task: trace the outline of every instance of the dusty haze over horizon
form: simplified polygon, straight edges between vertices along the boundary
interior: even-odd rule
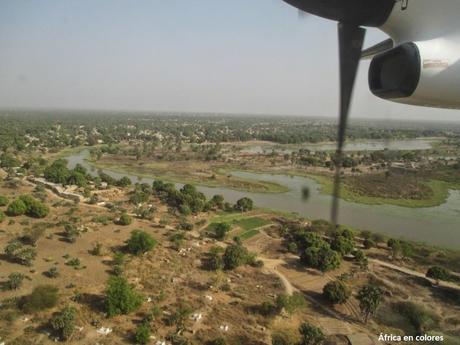
[[[162,1],[158,0],[129,2],[118,0],[68,0],[12,1],[0,0],[0,108],[23,108],[96,109],[101,110],[187,112],[321,116],[336,116],[338,105],[338,68],[336,27],[335,23],[310,16],[299,22],[296,10],[279,0],[237,0],[233,1],[193,0],[186,1],[176,0]],[[351,114],[351,118],[392,119],[407,119],[460,121],[460,111],[423,108],[395,104],[378,99],[369,92],[367,85],[367,69],[370,62],[362,62]],[[386,38],[377,30],[369,30],[366,46]]]

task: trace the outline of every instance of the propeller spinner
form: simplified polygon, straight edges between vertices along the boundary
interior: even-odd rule
[[[329,19],[334,20],[339,22],[338,27],[340,79],[340,99],[339,122],[337,142],[337,148],[335,158],[335,172],[331,220],[334,225],[337,225],[338,219],[338,211],[340,192],[340,188],[341,170],[343,158],[343,149],[350,104],[366,31],[362,26],[379,27],[386,21],[392,10],[396,0],[283,0],[301,11]]]

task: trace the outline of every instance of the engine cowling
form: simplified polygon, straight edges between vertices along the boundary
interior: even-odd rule
[[[374,57],[371,63],[369,71],[369,87],[372,93],[381,98],[401,103],[416,105],[449,108],[460,108],[460,47],[452,41],[439,39],[420,42],[407,42]]]

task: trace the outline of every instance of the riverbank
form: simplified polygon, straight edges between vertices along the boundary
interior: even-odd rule
[[[287,187],[280,184],[262,180],[245,179],[234,176],[224,168],[210,168],[206,162],[180,161],[152,163],[139,165],[133,165],[116,161],[98,161],[91,159],[85,159],[89,164],[98,169],[108,169],[121,174],[128,174],[143,178],[161,179],[162,180],[175,183],[186,183],[195,184],[208,187],[223,187],[238,191],[243,191],[255,193],[283,193],[289,190]]]
[[[333,174],[305,171],[298,169],[273,169],[269,167],[249,167],[239,164],[215,164],[207,162],[193,160],[183,161],[164,161],[154,162],[138,161],[125,157],[105,157],[97,161],[88,157],[84,159],[93,167],[99,169],[107,169],[122,174],[132,175],[142,178],[160,179],[175,183],[188,183],[215,188],[222,187],[234,190],[255,193],[283,193],[288,192],[289,188],[281,183],[259,179],[234,176],[233,171],[243,171],[258,174],[272,173],[311,178],[320,185],[320,193],[327,195],[332,195],[333,189]],[[443,181],[434,179],[427,179],[421,182],[422,187],[429,189],[430,193],[426,193],[421,197],[386,197],[370,196],[363,193],[357,193],[345,178],[341,186],[341,199],[351,202],[368,205],[391,205],[410,208],[422,208],[438,206],[444,204],[449,196],[449,190],[454,189],[460,189],[460,183]],[[383,182],[384,188],[393,188],[393,194],[399,196],[402,190],[397,188],[408,188],[409,184],[402,181],[399,185]],[[56,157],[64,157],[78,153],[86,147],[68,149],[60,152]]]

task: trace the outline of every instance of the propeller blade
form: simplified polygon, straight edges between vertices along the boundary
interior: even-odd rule
[[[309,14],[308,13],[304,11],[299,9],[298,12],[298,19],[301,20],[306,19],[304,18],[308,17]]]
[[[340,194],[340,188],[341,170],[343,158],[343,147],[345,139],[346,128],[350,104],[357,72],[366,31],[357,25],[344,23],[338,23],[339,52],[340,74],[340,107],[337,146],[335,158],[335,172],[331,218],[332,224],[337,225],[338,217],[338,210]]]

